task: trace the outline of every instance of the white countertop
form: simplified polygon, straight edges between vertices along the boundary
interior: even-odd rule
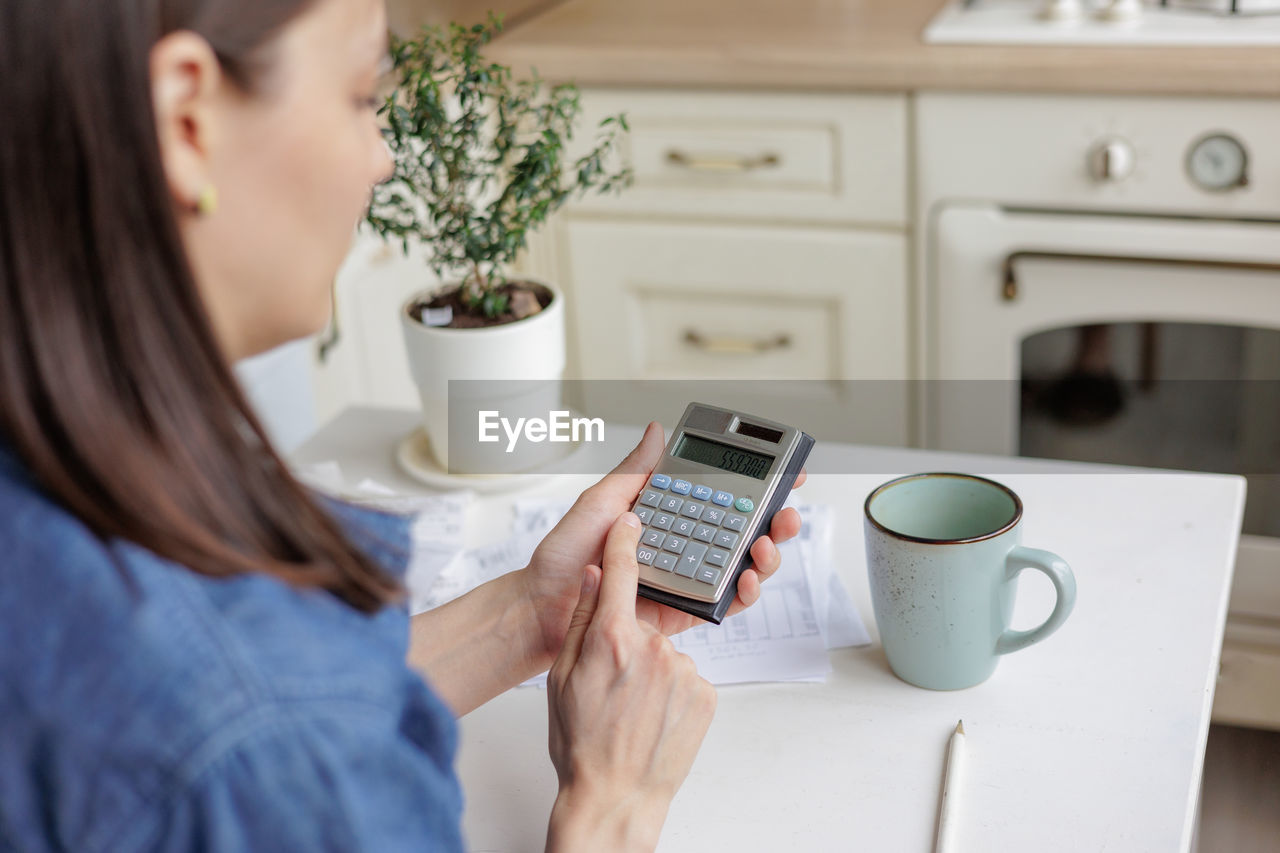
[[[867,492],[894,473],[950,469],[992,475],[1018,492],[1025,504],[1024,544],[1057,552],[1071,564],[1079,584],[1078,605],[1062,629],[1044,642],[1005,658],[990,681],[968,690],[935,693],[910,686],[892,676],[879,646],[833,651],[829,683],[722,686],[716,719],[686,783],[672,805],[659,850],[931,851],[947,736],[962,717],[969,738],[958,839],[961,851],[1189,850],[1245,489],[1239,477],[1016,461],[820,442],[811,459],[803,500],[837,506],[836,566],[875,639],[863,551],[861,506]],[[546,697],[540,689],[513,689],[464,718],[458,767],[468,802],[463,824],[475,851],[540,851],[557,781],[546,752]],[[297,464],[337,459],[350,483],[370,476],[404,492],[428,492],[395,468],[394,447],[416,425],[416,412],[351,408],[324,428],[292,456]],[[499,540],[509,531],[513,497],[576,494],[591,478],[557,476],[518,493],[481,497],[468,512],[468,544]],[[1054,592],[1046,579],[1027,571],[1020,586],[1013,627],[1033,627],[1050,611]],[[875,470],[874,474],[826,474],[822,471]]]

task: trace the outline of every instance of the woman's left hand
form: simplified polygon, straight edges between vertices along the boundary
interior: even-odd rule
[[[661,426],[651,422],[638,446],[609,474],[581,495],[567,514],[540,543],[523,575],[527,592],[533,604],[547,653],[554,656],[560,649],[579,596],[584,568],[590,564],[601,565],[605,537],[616,519],[630,508],[662,455],[665,444]],[[798,535],[801,524],[799,514],[789,507],[774,515],[768,536],[761,536],[750,548],[753,563],[739,578],[736,600],[730,605],[729,614],[735,614],[759,600],[761,584],[779,568],[780,558],[777,545]],[[637,598],[636,616],[665,634],[671,635],[703,623],[698,618],[644,598]],[[794,486],[801,486],[807,475],[802,471]]]

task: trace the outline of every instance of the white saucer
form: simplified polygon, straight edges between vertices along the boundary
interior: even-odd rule
[[[543,482],[553,475],[549,472],[536,470],[509,474],[453,474],[440,466],[431,451],[429,438],[420,426],[401,440],[397,447],[396,458],[402,469],[419,481],[430,486],[443,489],[469,489],[482,493],[491,493],[523,489]],[[569,452],[574,452],[581,447],[580,443]],[[565,457],[561,457],[556,463],[562,463]]]

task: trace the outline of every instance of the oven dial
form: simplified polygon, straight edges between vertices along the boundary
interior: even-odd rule
[[[1045,0],[1040,11],[1040,17],[1046,21],[1059,23],[1074,22],[1079,20],[1083,14],[1083,6],[1081,0]]]
[[[1099,19],[1105,22],[1116,24],[1130,24],[1138,21],[1142,16],[1143,10],[1141,0],[1112,0],[1098,12]]]
[[[1123,180],[1134,171],[1136,156],[1132,145],[1121,138],[1111,138],[1098,143],[1090,150],[1087,158],[1089,174],[1097,181],[1113,183]]]
[[[1215,133],[1201,138],[1192,145],[1187,157],[1187,170],[1193,181],[1202,189],[1218,192],[1226,191],[1246,186],[1248,182],[1248,154],[1242,143],[1230,134]]]

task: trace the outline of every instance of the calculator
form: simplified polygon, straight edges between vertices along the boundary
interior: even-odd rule
[[[643,524],[637,555],[640,595],[719,625],[736,596],[738,577],[751,563],[749,548],[759,536],[768,533],[772,517],[781,509],[813,446],[815,439],[798,429],[743,413],[700,403],[690,403],[676,427],[662,457],[633,508]]]

